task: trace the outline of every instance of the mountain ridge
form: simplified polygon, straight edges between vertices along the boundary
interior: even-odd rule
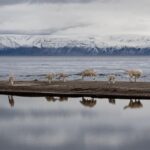
[[[95,37],[89,36],[62,36],[36,35],[0,35],[0,55],[61,55],[114,55],[150,55],[150,36],[125,35],[109,36],[99,36]]]

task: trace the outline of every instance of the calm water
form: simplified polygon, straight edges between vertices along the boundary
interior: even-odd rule
[[[69,75],[68,80],[79,79],[82,77],[75,75],[85,69],[92,68],[97,72],[98,76],[97,75],[97,80],[106,80],[106,76],[109,74],[113,73],[117,75],[119,81],[120,80],[128,80],[128,78],[124,71],[127,69],[131,69],[133,68],[138,69],[142,69],[144,73],[144,74],[140,80],[145,81],[150,81],[150,57],[0,57],[0,80],[5,79],[7,79],[9,74],[14,74],[18,80],[32,80],[37,79],[44,80],[47,73],[52,72],[56,73],[60,72],[64,72]]]
[[[8,101],[8,96],[0,95],[0,149],[5,150],[42,150],[82,150],[107,150],[111,149],[116,150],[148,150],[150,146],[150,122],[149,118],[150,114],[150,101],[146,100],[141,100],[141,102],[134,102],[135,105],[131,105],[139,108],[129,108],[123,109],[128,105],[130,100],[116,100],[111,103],[106,99],[94,99],[94,105],[90,105],[91,107],[87,103],[83,105],[81,98],[70,98],[61,101],[56,98],[55,101],[48,101],[43,97],[40,98],[36,97],[13,97],[14,102],[13,100]]]
[[[82,100],[82,98],[57,98],[53,99],[49,97],[48,98],[40,97],[13,97],[9,96],[0,95],[0,150],[69,150],[123,150],[149,150],[150,144],[150,100],[133,101],[127,100],[90,99]],[[143,70],[144,74],[140,79],[140,81],[150,81],[150,57],[78,57],[32,57],[0,57],[0,80],[7,79],[9,74],[13,73],[18,80],[32,80],[36,79],[45,80],[45,75],[49,72],[66,72],[69,76],[68,80],[79,79],[81,78],[76,74],[87,68],[94,68],[98,74],[97,80],[106,80],[106,76],[111,73],[113,73],[117,75],[118,80],[129,80],[124,70],[132,68],[139,68]]]

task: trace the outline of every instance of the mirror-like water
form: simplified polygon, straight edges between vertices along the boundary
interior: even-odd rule
[[[150,145],[150,122],[149,118],[150,114],[150,100],[130,100],[108,99],[100,99],[82,98],[50,97],[25,97],[9,96],[0,95],[0,149],[5,150],[14,150],[18,149],[25,150],[71,150],[76,150],[74,149],[83,150],[107,150],[111,149],[118,150],[144,150],[149,149]]]

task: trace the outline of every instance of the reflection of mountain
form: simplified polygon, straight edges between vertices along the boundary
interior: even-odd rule
[[[143,105],[140,100],[136,100],[135,98],[135,100],[131,99],[128,105],[123,108],[125,109],[129,108],[133,109],[138,108],[142,108],[143,106]]]
[[[96,37],[58,37],[46,35],[0,35],[0,55],[55,55],[53,56],[61,55],[72,55],[77,55],[75,56],[82,55],[135,55],[150,55],[150,37],[144,36],[118,36]]]
[[[83,106],[90,107],[94,107],[95,106],[97,101],[95,100],[93,99],[95,98],[87,99],[83,97],[81,101],[80,102]]]

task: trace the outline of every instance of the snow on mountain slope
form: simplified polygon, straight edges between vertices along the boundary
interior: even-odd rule
[[[125,47],[134,48],[141,48],[139,49],[146,48],[150,48],[150,36],[144,36],[130,35],[126,35],[106,36],[100,36],[102,37],[94,36],[93,37],[79,36],[80,37],[74,36],[70,37],[66,36],[59,36],[41,35],[0,35],[0,48],[1,50],[5,49],[24,48],[40,48],[38,49],[47,48],[45,49],[52,48],[57,49],[66,48],[66,47],[71,49],[72,48],[76,48],[85,49],[87,52],[92,53],[98,53],[100,49],[103,49],[103,51],[107,50],[107,48],[111,48],[120,49]]]

